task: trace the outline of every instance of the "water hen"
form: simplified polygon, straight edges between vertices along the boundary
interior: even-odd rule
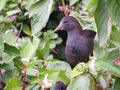
[[[96,32],[91,30],[82,30],[82,28],[78,21],[74,17],[70,16],[67,16],[63,17],[60,23],[55,30],[55,32],[58,31],[62,30],[66,30],[68,34],[66,45],[65,52],[67,61],[70,65],[72,69],[73,68],[80,62],[88,62],[89,60],[89,56],[91,55],[92,57],[93,53],[93,46],[94,38],[96,34]]]

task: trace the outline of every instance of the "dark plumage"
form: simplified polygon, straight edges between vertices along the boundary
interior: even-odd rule
[[[62,81],[58,81],[55,83],[54,90],[66,90],[67,86],[68,85],[65,85]]]
[[[67,16],[63,17],[63,18],[58,26],[55,30],[55,32],[61,30],[66,30],[68,34],[66,45],[65,52],[67,60],[67,61],[70,65],[72,69],[73,68],[80,62],[88,62],[90,54],[91,55],[93,55],[93,44],[94,38],[96,34],[96,32],[95,31],[87,30],[82,30],[82,28],[78,21],[73,17],[71,16]]]

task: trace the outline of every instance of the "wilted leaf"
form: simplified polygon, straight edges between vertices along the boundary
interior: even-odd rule
[[[98,3],[95,13],[95,21],[97,26],[98,34],[99,46],[104,46],[102,45],[106,44],[107,41],[109,37],[111,30],[111,24],[110,17],[107,6],[107,0],[99,0]]]
[[[32,35],[36,34],[37,33],[43,28],[44,28],[47,22],[52,8],[53,0],[41,0],[39,1],[32,6],[30,12],[29,17],[32,17],[32,21],[31,25],[32,29]]]

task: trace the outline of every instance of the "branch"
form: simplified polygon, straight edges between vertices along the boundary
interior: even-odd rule
[[[69,16],[67,14],[65,3],[64,0],[62,0],[62,4],[64,11],[65,16]]]
[[[16,38],[16,42],[18,42],[18,39],[22,30],[23,26],[22,22],[20,25],[21,25],[20,30],[19,30],[17,35]]]

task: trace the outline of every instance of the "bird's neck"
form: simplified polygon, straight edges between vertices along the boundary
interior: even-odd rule
[[[82,32],[82,28],[75,28],[73,29],[68,31],[68,36],[72,37],[78,35],[82,34],[83,30]]]

